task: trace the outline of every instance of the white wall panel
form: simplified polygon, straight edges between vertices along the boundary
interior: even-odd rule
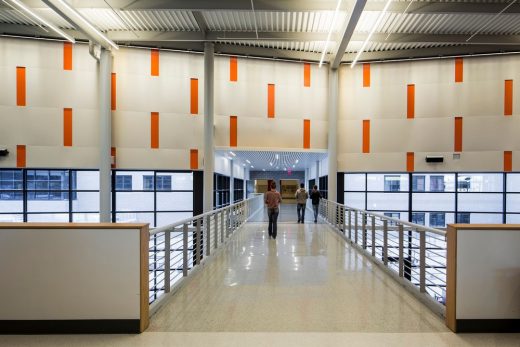
[[[155,169],[159,170],[166,169],[190,170],[190,149],[156,149],[134,148],[117,148],[117,168],[134,169]],[[202,168],[202,163],[203,153],[200,149],[198,153],[199,164],[199,168]]]

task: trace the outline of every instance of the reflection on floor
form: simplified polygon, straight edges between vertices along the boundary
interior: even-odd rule
[[[298,219],[297,212],[297,207],[296,203],[282,203],[279,208],[279,212],[278,223],[284,223],[288,222],[291,223],[296,223]],[[267,208],[264,208],[263,213],[261,212],[254,215],[250,220],[252,222],[268,222]],[[313,212],[309,203],[305,213],[305,222],[309,223],[313,222]]]
[[[180,290],[151,320],[151,325],[146,333],[134,336],[125,335],[53,336],[0,336],[0,346],[63,346],[78,345],[103,346],[347,346],[520,346],[520,335],[504,334],[455,335],[446,328],[443,321],[376,267],[344,243],[326,224],[311,224],[281,223],[277,240],[267,238],[266,223],[248,223],[228,245],[226,251],[221,253]]]

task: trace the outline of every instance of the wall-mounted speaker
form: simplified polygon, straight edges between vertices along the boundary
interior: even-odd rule
[[[425,160],[429,163],[442,163],[444,161],[444,157],[442,156],[426,156]]]
[[[8,149],[4,148],[0,148],[0,157],[8,156],[9,152]]]

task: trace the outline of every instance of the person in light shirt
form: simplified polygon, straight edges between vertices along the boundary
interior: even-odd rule
[[[275,239],[277,235],[277,221],[279,213],[279,205],[282,201],[281,195],[276,189],[276,183],[273,181],[271,184],[270,190],[265,193],[264,200],[267,206],[268,210],[269,223],[268,228],[269,237]]]

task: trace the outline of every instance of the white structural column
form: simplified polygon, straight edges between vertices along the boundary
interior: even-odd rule
[[[317,185],[318,186],[318,190],[319,189],[323,188],[319,186],[319,180],[320,174],[319,175],[320,169],[320,162],[318,159],[316,162],[316,169],[315,176],[316,174],[315,181],[315,185]]]
[[[111,146],[112,141],[111,134],[111,107],[110,103],[111,63],[111,53],[107,50],[103,48],[101,50],[98,68],[99,92],[99,147],[100,152],[99,159],[100,199],[100,222],[105,223],[111,222]]]
[[[206,212],[213,210],[213,188],[214,184],[213,180],[214,170],[214,44],[211,42],[205,42],[204,51],[204,163],[203,170],[204,168],[203,178],[204,182],[203,193],[203,211]]]
[[[234,202],[235,197],[234,196],[234,161],[232,160],[230,160],[230,204],[233,204]]]
[[[338,69],[329,69],[329,92],[328,103],[329,101],[328,110],[329,114],[328,121],[328,199],[332,201],[337,201],[337,136],[338,114]]]

